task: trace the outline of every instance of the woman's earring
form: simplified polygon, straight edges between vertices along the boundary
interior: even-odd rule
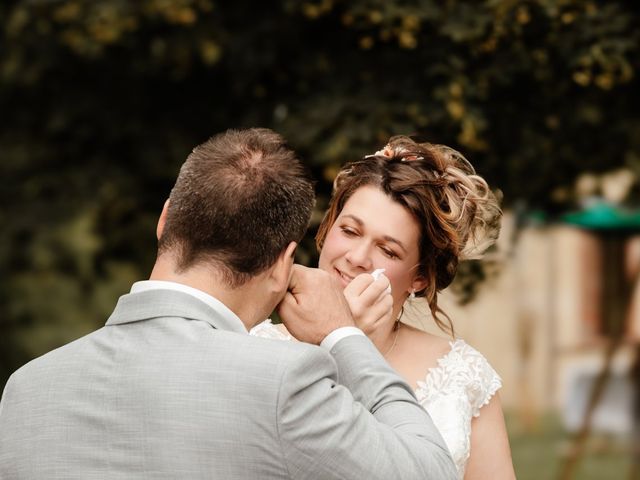
[[[414,300],[416,296],[415,294],[415,290],[412,290],[409,296],[410,299],[413,300]]]

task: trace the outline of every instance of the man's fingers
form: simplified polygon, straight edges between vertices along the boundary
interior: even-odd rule
[[[294,264],[292,270],[291,277],[289,281],[288,292],[291,292],[294,296],[301,291],[305,291],[306,286],[306,280],[308,276],[308,272],[309,268],[298,264]]]
[[[297,288],[301,281],[302,271],[300,265],[294,264],[292,268],[288,289],[289,292],[294,292]]]
[[[286,324],[289,320],[295,318],[295,310],[298,304],[295,296],[290,292],[286,292],[286,294],[278,305],[276,310],[284,323]]]
[[[328,273],[321,270],[295,265],[291,277],[288,289],[277,309],[286,327],[292,335],[299,340],[309,343],[318,344],[331,332],[340,327],[355,325],[341,287],[337,283]]]

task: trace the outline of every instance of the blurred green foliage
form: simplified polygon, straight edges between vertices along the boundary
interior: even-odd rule
[[[507,412],[506,417],[514,467],[518,480],[549,480],[558,479],[564,459],[569,455],[572,449],[571,437],[564,428],[559,417],[553,414],[547,414],[537,418],[533,425],[525,426],[522,417],[516,413]],[[630,443],[628,438],[601,434],[591,436],[586,446],[587,453],[572,478],[579,480],[626,479],[634,479],[629,474],[631,467]]]
[[[268,126],[285,135],[308,164],[318,181],[319,211],[326,205],[331,180],[341,164],[378,149],[390,135],[416,133],[435,143],[446,143],[462,150],[491,184],[501,189],[507,205],[518,199],[547,211],[560,211],[571,199],[558,194],[582,171],[599,172],[624,165],[635,168],[640,161],[639,73],[640,13],[632,1],[536,0],[420,0],[332,0],[263,2],[198,0],[27,0],[3,2],[0,6],[1,35],[0,54],[0,176],[0,385],[18,365],[103,324],[118,296],[147,274],[155,257],[155,221],[182,162],[192,148],[212,134],[231,127]],[[301,261],[312,262],[315,254],[311,237],[302,246]]]

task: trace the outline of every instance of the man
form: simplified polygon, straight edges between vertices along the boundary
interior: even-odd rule
[[[339,287],[323,272],[293,265],[293,253],[308,224],[313,202],[313,190],[299,162],[276,133],[262,129],[222,133],[196,148],[185,162],[158,224],[159,251],[150,280],[134,284],[130,293],[121,297],[106,326],[25,365],[8,380],[0,407],[0,477],[10,479],[174,478],[263,479],[298,478],[454,478],[456,472],[441,438],[425,411],[415,402],[407,385],[388,367],[371,342],[356,329]],[[275,341],[248,336],[247,330],[268,316],[280,301],[282,318],[302,343]]]

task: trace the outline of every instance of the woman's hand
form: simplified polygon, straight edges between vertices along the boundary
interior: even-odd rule
[[[387,277],[382,274],[376,279],[369,273],[363,273],[354,278],[349,285],[345,288],[343,292],[348,304],[355,323],[368,336],[376,331],[381,326],[392,320],[391,319],[393,308],[393,299],[389,290],[390,283]]]

